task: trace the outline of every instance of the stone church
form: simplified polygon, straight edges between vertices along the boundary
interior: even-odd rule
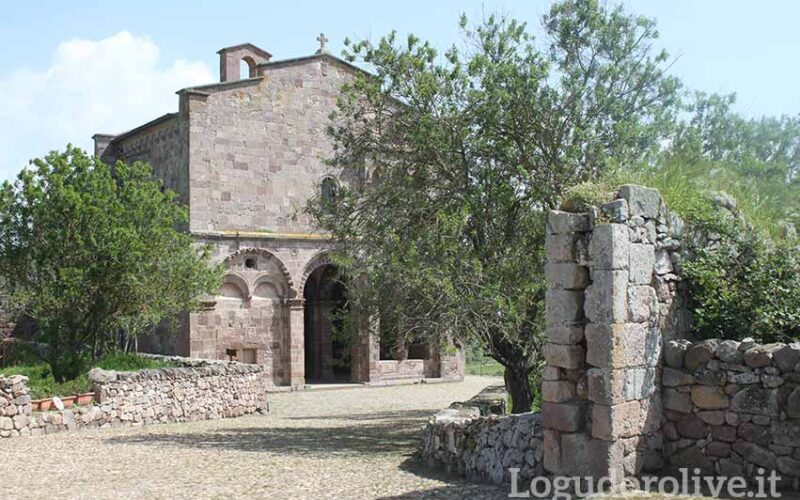
[[[227,272],[217,296],[205,299],[201,311],[184,315],[178,334],[153,336],[142,341],[141,350],[202,358],[231,359],[264,365],[271,373],[274,386],[297,387],[315,381],[345,381],[377,383],[428,378],[457,379],[463,377],[464,353],[446,353],[428,344],[405,346],[401,337],[391,349],[381,349],[375,320],[348,340],[334,334],[337,316],[332,313],[346,307],[346,287],[335,279],[336,273],[328,252],[331,246],[325,235],[316,231],[302,208],[315,193],[334,197],[338,185],[368,181],[356,174],[333,169],[325,163],[333,149],[325,131],[341,85],[362,70],[327,53],[324,34],[319,36],[321,47],[314,55],[280,60],[250,43],[220,49],[220,82],[178,90],[178,109],[119,135],[95,134],[95,154],[108,162],[147,160],[167,187],[177,192],[190,211],[188,229],[198,243],[212,246],[215,260],[224,263]]]

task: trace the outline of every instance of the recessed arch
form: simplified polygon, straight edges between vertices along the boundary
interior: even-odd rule
[[[300,283],[298,289],[300,293],[304,293],[305,289],[305,286],[309,276],[318,268],[323,266],[332,264],[331,256],[329,250],[323,250],[312,257],[304,268]]]
[[[252,269],[246,265],[247,259],[253,256],[260,256],[274,264],[282,275],[286,285],[286,294],[288,298],[294,298],[297,294],[290,272],[281,259],[267,249],[259,248],[250,247],[241,249],[228,256],[223,263],[229,268],[236,267],[240,267],[244,269]],[[260,283],[261,277],[258,277],[254,286]]]
[[[237,299],[245,301],[250,299],[250,292],[248,284],[246,280],[237,274],[229,273],[224,276],[220,288],[218,295],[223,298],[232,299]]]

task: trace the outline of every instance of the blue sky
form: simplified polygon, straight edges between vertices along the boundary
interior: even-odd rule
[[[218,48],[249,41],[271,52],[278,59],[310,54],[317,48],[316,36],[323,30],[329,38],[332,51],[338,55],[345,37],[376,39],[394,28],[402,33],[412,32],[445,48],[458,38],[457,18],[463,12],[474,19],[491,12],[504,13],[526,21],[536,30],[540,17],[549,9],[550,1],[433,1],[407,0],[400,2],[342,0],[319,2],[297,0],[293,2],[228,0],[224,2],[139,0],[135,2],[65,1],[14,2],[5,8],[0,21],[0,44],[3,48],[3,66],[0,70],[0,179],[12,177],[29,159],[70,142],[89,149],[93,132],[121,132],[157,115],[176,110],[177,98],[173,92],[183,86],[214,81],[218,78]],[[676,58],[672,71],[689,87],[712,92],[738,92],[737,110],[749,116],[800,114],[799,69],[800,33],[795,27],[800,15],[800,1],[757,2],[740,0],[666,1],[625,0],[627,10],[658,19],[662,45]]]

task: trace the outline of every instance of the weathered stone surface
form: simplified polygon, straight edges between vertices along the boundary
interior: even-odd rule
[[[620,270],[627,269],[629,264],[630,246],[630,240],[628,227],[623,224],[609,224],[605,223],[596,225],[592,234],[589,249],[589,255],[595,270]]]
[[[773,353],[773,360],[776,366],[783,372],[793,372],[800,361],[800,343],[793,343],[777,349]]]
[[[548,261],[553,262],[576,262],[576,256],[575,246],[576,242],[576,235],[571,232],[566,234],[547,234],[546,239],[545,250]]]
[[[574,383],[567,381],[543,381],[541,387],[543,400],[550,402],[566,402],[576,397],[576,386]]]
[[[571,369],[579,368],[584,365],[585,356],[583,348],[579,346],[571,345],[566,345],[547,343],[544,348],[544,357],[549,366]]]
[[[677,429],[679,434],[684,437],[692,439],[704,439],[709,433],[710,430],[709,425],[693,414],[687,416],[677,423]]]
[[[669,457],[670,464],[675,468],[686,468],[690,470],[696,468],[700,469],[702,473],[709,473],[713,472],[713,464],[710,458],[704,454],[699,447],[692,445],[681,450]]]
[[[731,410],[736,412],[771,416],[779,414],[777,391],[774,389],[765,389],[755,385],[745,388],[734,395],[731,401]]]
[[[791,393],[787,399],[785,410],[788,416],[794,418],[800,418],[800,387],[796,387]]]
[[[628,286],[628,307],[629,321],[636,322],[646,322],[651,321],[656,317],[658,302],[655,290],[649,286]]]
[[[705,369],[697,370],[694,375],[697,383],[704,385],[724,386],[727,381],[727,375],[724,371]]]
[[[726,477],[739,477],[743,476],[744,472],[743,466],[732,461],[727,459],[723,459],[719,461],[719,467],[718,471],[721,476]]]
[[[737,440],[737,428],[729,425],[722,426],[716,426],[712,427],[712,435],[713,439],[724,442],[732,443]]]
[[[770,442],[770,428],[765,426],[757,425],[753,423],[748,422],[740,424],[737,430],[737,435],[746,441],[753,442],[764,446],[768,446]]]
[[[736,364],[740,363],[743,357],[743,352],[739,350],[739,342],[732,340],[722,340],[717,347],[716,355],[722,362]]]
[[[627,201],[631,217],[638,216],[649,219],[655,219],[658,215],[661,198],[659,192],[654,189],[636,185],[624,185],[619,188],[618,197]]]
[[[658,360],[660,344],[657,337],[657,332],[653,332],[644,324],[596,324],[592,323],[585,326],[585,335],[587,343],[586,361],[590,364],[597,367],[620,368],[648,365],[652,366]]]
[[[547,324],[553,326],[574,324],[583,321],[583,314],[584,294],[580,291],[567,290],[547,289],[546,296],[545,311]]]
[[[706,450],[706,455],[713,457],[726,457],[730,455],[731,449],[731,444],[717,441],[713,441],[707,445]]]
[[[800,423],[792,420],[785,420],[783,421],[773,421],[771,425],[772,442],[787,446],[800,447]],[[796,458],[800,459],[800,455]]]
[[[733,450],[745,457],[745,459],[759,466],[769,469],[777,469],[777,456],[771,451],[753,443],[745,442],[738,442],[733,444]]]
[[[692,387],[691,396],[692,401],[698,408],[711,410],[718,409],[724,409],[728,407],[730,403],[728,398],[724,393],[722,389],[718,387],[697,385]]]
[[[609,441],[617,439],[621,437],[628,437],[637,435],[641,433],[642,420],[641,417],[641,405],[639,401],[631,401],[626,403],[611,406],[601,405],[594,405],[592,409],[592,436],[605,441]]]
[[[586,408],[583,403],[556,403],[544,402],[542,405],[542,421],[545,428],[567,432],[576,432],[582,430],[584,426]]]
[[[589,273],[587,267],[578,265],[577,263],[558,263],[550,262],[545,265],[545,274],[548,286],[568,290],[583,290],[589,284]]]
[[[676,390],[669,388],[665,388],[662,393],[663,399],[663,408],[683,413],[690,413],[693,408],[692,400],[689,394],[677,392]]]
[[[662,373],[662,385],[669,387],[674,387],[694,384],[695,380],[694,376],[681,370],[673,369],[675,368],[665,367]]]
[[[627,200],[622,199],[618,199],[611,202],[601,205],[600,209],[603,215],[608,218],[611,222],[618,223],[623,223],[627,222],[629,216]]]
[[[800,477],[800,461],[787,456],[782,456],[777,459],[778,470],[783,474],[796,477]]]
[[[591,229],[590,220],[588,214],[573,213],[553,210],[548,214],[548,229],[551,234],[567,234],[575,232],[586,232]]]
[[[549,342],[557,344],[572,345],[578,344],[584,339],[584,329],[583,325],[557,325],[555,326],[548,326],[547,331],[547,338]]]
[[[744,352],[744,363],[753,368],[759,368],[771,365],[774,352],[785,346],[782,344],[767,344],[765,345],[761,345],[755,346]]]
[[[641,244],[637,243],[630,245],[629,252],[629,279],[632,284],[644,285],[648,285],[652,282],[655,264],[656,264],[655,251],[655,246],[650,244]]]
[[[627,321],[627,304],[628,300],[627,291],[627,270],[595,270],[592,274],[592,284],[585,289],[585,314],[588,320],[594,323],[621,323]]]
[[[665,355],[665,362],[667,366],[677,369],[684,368],[684,357],[689,345],[688,341],[671,340],[666,344],[664,353]]]
[[[684,357],[684,365],[691,373],[706,365],[715,355],[718,341],[712,339],[696,343],[688,348]]]
[[[726,423],[726,412],[722,411],[700,411],[695,415],[704,422],[710,425],[718,426]]]

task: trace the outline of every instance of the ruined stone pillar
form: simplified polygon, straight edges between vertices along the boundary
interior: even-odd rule
[[[305,321],[305,300],[296,298],[288,300],[289,310],[289,354],[288,373],[289,385],[293,387],[302,387],[305,383],[305,375],[304,371],[305,367],[304,337]]]
[[[663,222],[665,208],[657,191],[639,186],[623,186],[615,200],[589,213],[577,214],[554,211],[549,215],[546,249],[547,257],[546,273],[548,284],[546,300],[548,342],[545,348],[546,367],[543,377],[544,466],[551,472],[571,476],[612,477],[618,482],[627,476],[637,475],[644,469],[657,469],[661,464],[661,410],[659,386],[662,335],[655,279],[657,225]]]

